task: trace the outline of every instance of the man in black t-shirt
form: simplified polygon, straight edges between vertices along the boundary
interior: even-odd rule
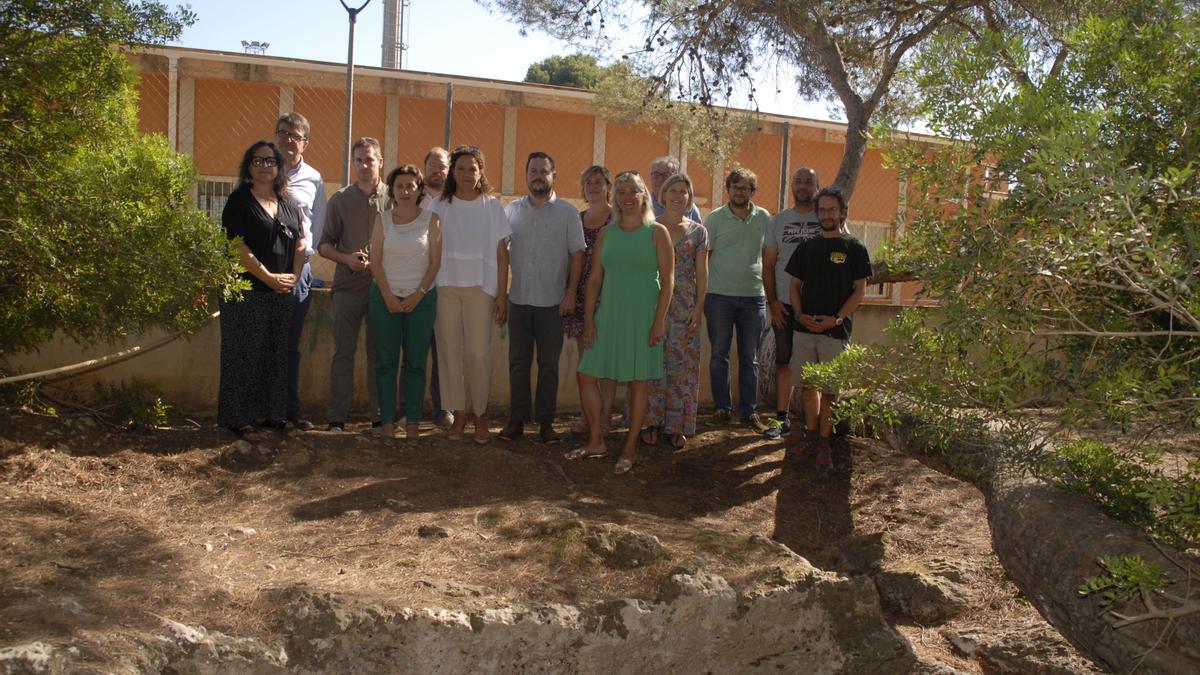
[[[871,275],[869,256],[863,244],[843,230],[848,213],[845,197],[838,188],[826,188],[817,193],[816,210],[821,229],[820,236],[809,239],[796,249],[785,269],[791,276],[790,297],[796,312],[796,333],[794,337],[792,363],[793,383],[805,389],[803,397],[807,430],[802,434],[794,432],[788,439],[788,450],[802,455],[816,450],[816,463],[820,468],[833,466],[829,439],[831,432],[831,407],[837,393],[832,391],[813,392],[813,387],[801,380],[804,363],[821,363],[833,360],[849,343],[852,330],[852,314],[864,298],[866,281]]]

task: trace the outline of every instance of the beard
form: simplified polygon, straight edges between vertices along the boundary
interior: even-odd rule
[[[532,195],[539,197],[543,197],[548,196],[551,191],[551,187],[550,184],[544,181],[535,181],[529,185],[529,190]]]
[[[440,192],[444,187],[444,177],[438,176],[434,177],[430,176],[426,181],[426,186],[431,189]]]
[[[841,221],[837,220],[833,220],[827,221],[822,219],[819,223],[823,231],[834,231],[838,229],[842,225]]]

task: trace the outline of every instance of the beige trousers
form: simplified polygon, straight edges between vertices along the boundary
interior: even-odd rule
[[[439,286],[435,336],[437,344],[437,353],[442,402],[445,409],[456,411],[467,411],[467,373],[470,373],[471,412],[483,416],[486,412],[490,387],[491,365],[490,361],[494,303],[494,297],[486,294],[480,287],[453,287]]]

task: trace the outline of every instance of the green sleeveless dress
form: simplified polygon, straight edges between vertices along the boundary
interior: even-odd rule
[[[616,225],[606,226],[601,256],[604,272],[603,284],[595,317],[596,341],[582,356],[578,370],[594,377],[611,379],[622,382],[659,379],[662,375],[664,354],[662,342],[651,348],[649,337],[657,305],[660,286],[657,257],[653,240],[654,223],[650,222],[631,232],[626,232]]]

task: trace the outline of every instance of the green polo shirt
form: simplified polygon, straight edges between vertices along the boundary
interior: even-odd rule
[[[765,236],[770,226],[770,212],[752,203],[748,218],[743,219],[734,214],[727,204],[711,212],[705,221],[710,243],[709,274],[708,292],[722,295],[746,297],[761,297],[764,293],[762,278],[762,250]]]

